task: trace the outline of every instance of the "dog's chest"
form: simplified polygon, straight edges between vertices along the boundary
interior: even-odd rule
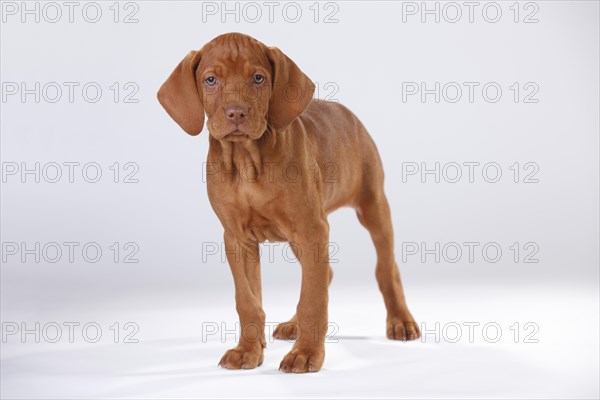
[[[209,151],[209,163],[212,167],[211,172],[207,171],[207,186],[210,201],[225,230],[242,240],[263,242],[267,241],[286,241],[285,227],[289,225],[285,216],[291,214],[285,210],[290,191],[269,160],[262,159],[254,142],[249,143],[237,143],[228,150],[226,146],[220,147],[221,151]]]
[[[230,180],[224,182],[209,179],[207,182],[210,201],[225,229],[231,232],[240,239],[260,242],[269,241],[274,242],[287,241],[282,216],[286,214],[283,209],[285,193],[276,185],[271,182],[244,180],[229,176]]]

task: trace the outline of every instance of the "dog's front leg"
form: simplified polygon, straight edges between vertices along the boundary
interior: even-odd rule
[[[283,359],[280,365],[281,371],[299,373],[319,371],[322,367],[325,355],[324,342],[328,325],[327,317],[329,276],[330,272],[328,250],[329,228],[327,221],[323,220],[304,229],[296,236],[291,246],[302,267],[302,278],[300,299],[297,307],[298,337],[292,349]]]
[[[261,365],[263,361],[263,351],[266,344],[264,334],[265,314],[262,308],[262,301],[259,252],[258,243],[248,243],[237,239],[226,232],[224,237],[226,254],[234,280],[236,307],[240,321],[240,333],[238,345],[225,353],[219,364],[222,367],[230,369],[250,369]]]

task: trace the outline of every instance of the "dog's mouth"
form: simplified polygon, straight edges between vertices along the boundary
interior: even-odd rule
[[[263,124],[259,124],[259,128],[257,130],[252,124],[243,124],[237,125],[231,124],[225,127],[215,126],[211,123],[209,118],[208,127],[213,137],[220,141],[237,142],[251,140],[257,140],[262,136],[266,129],[266,122]]]
[[[229,133],[224,136],[223,139],[231,141],[238,141],[243,140],[249,138],[249,135],[245,132],[238,129],[235,129]]]

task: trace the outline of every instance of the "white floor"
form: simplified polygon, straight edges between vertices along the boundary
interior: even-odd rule
[[[440,333],[428,333],[424,340],[405,343],[389,341],[384,336],[385,312],[374,288],[358,295],[347,288],[332,288],[330,316],[338,330],[328,343],[324,369],[317,374],[288,375],[278,371],[279,362],[292,345],[277,340],[268,344],[263,365],[255,370],[233,371],[220,369],[217,364],[223,352],[235,343],[231,333],[223,344],[217,334],[203,341],[202,321],[233,329],[235,318],[233,298],[207,309],[205,298],[213,295],[180,293],[177,301],[165,304],[160,296],[144,295],[88,306],[54,307],[49,321],[95,321],[103,330],[103,337],[95,345],[82,340],[81,330],[75,330],[74,343],[68,343],[66,327],[59,343],[35,342],[32,334],[23,344],[18,335],[8,336],[2,345],[1,398],[83,398],[87,397],[150,398],[198,398],[283,397],[306,398],[324,397],[365,398],[415,397],[422,398],[568,398],[598,398],[598,338],[598,298],[597,285],[570,288],[558,287],[430,287],[409,289],[413,312],[423,326],[433,331],[436,321],[440,323]],[[269,321],[281,320],[290,315],[293,298],[277,302],[278,294],[265,294],[265,306]],[[113,332],[108,327],[115,322],[135,321],[140,330],[134,336],[140,343],[113,343]],[[475,328],[470,343],[468,322],[480,323]],[[491,343],[499,325],[503,334],[496,343]],[[498,324],[489,326],[487,340],[481,330],[485,323]],[[520,334],[515,343],[515,322],[519,322]],[[457,325],[462,328],[462,337],[456,339]],[[16,315],[3,315],[3,321],[14,319]],[[220,301],[230,297],[224,294],[215,297]],[[526,339],[536,326],[540,330]],[[48,330],[47,337],[55,335]]]

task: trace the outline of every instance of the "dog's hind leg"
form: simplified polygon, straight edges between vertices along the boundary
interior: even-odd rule
[[[364,193],[357,207],[357,215],[360,222],[369,232],[374,243],[377,255],[376,278],[386,306],[387,314],[386,334],[389,339],[402,340],[413,340],[420,337],[420,331],[406,304],[399,270],[394,257],[394,243],[390,209],[382,187],[374,188]]]

